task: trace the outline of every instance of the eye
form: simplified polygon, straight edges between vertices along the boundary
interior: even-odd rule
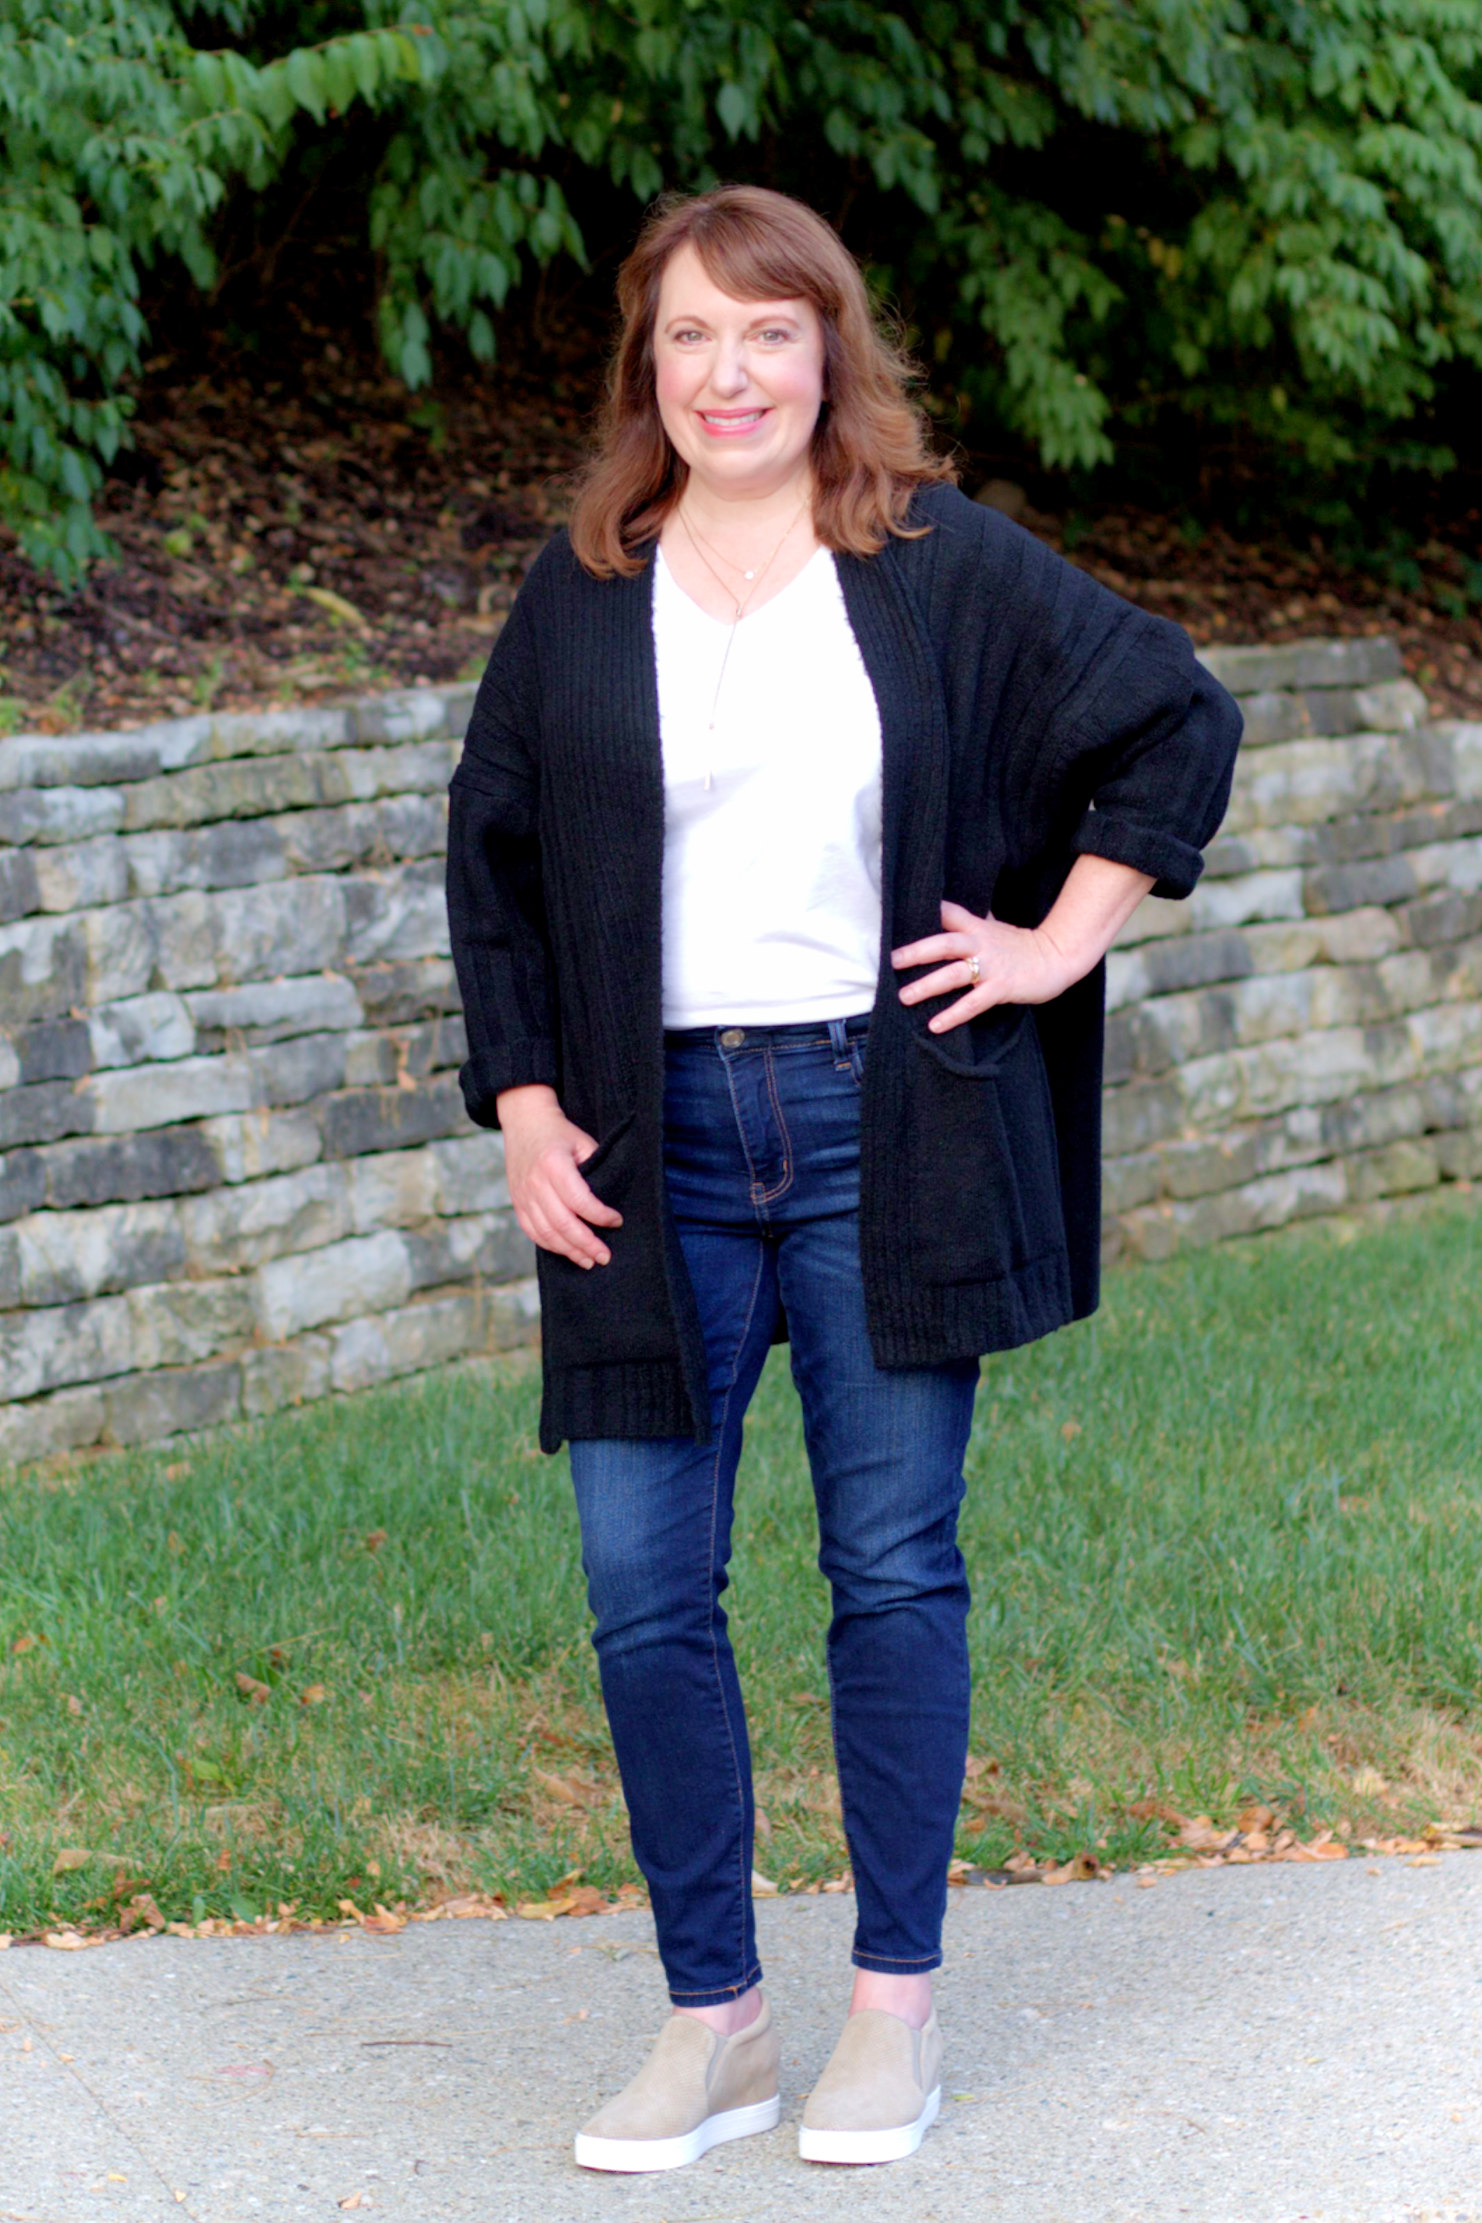
[[[780,342],[785,343],[793,337],[792,329],[785,327],[767,327],[760,332],[759,337],[766,342]]]
[[[677,344],[684,344],[703,339],[704,334],[694,328],[682,328],[675,331],[671,336]]]

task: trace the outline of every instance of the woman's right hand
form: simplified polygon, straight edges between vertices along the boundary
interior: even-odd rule
[[[586,1269],[610,1262],[610,1251],[591,1228],[621,1226],[623,1216],[596,1196],[577,1169],[597,1148],[596,1140],[565,1117],[553,1088],[532,1084],[499,1093],[496,1108],[504,1138],[506,1174],[511,1199],[520,1228],[536,1244]]]

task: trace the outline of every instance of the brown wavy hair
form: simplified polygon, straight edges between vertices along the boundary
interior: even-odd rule
[[[803,203],[767,188],[731,185],[659,203],[619,272],[617,291],[623,325],[610,367],[595,453],[580,481],[569,529],[572,550],[594,576],[632,575],[643,567],[635,550],[654,537],[683,491],[689,471],[664,431],[657,404],[653,340],[662,275],[673,254],[691,244],[713,282],[736,300],[808,299],[819,316],[824,339],[824,402],[813,437],[814,528],[820,542],[837,552],[875,555],[891,534],[914,536],[906,521],[911,495],[921,484],[956,479],[955,466],[930,451],[926,415],[909,391],[915,367],[874,315],[859,266],[828,223]]]

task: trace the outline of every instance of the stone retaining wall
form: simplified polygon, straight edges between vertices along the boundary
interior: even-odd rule
[[[1145,902],[1110,956],[1105,1150],[1107,1250],[1152,1256],[1420,1190],[1482,1172],[1482,724],[1428,723],[1423,695],[1403,677],[1394,644],[1378,639],[1208,651],[1205,661],[1242,700],[1247,726],[1230,811],[1189,902]]]
[[[499,1138],[467,1122],[455,1077],[465,1049],[442,896],[447,786],[473,694],[465,687],[415,692],[334,709],[182,720],[130,733],[0,741],[0,1401],[0,1461],[102,1442],[128,1444],[379,1381],[460,1355],[528,1340],[536,1325],[532,1252],[509,1213]]]
[[[174,721],[133,733],[0,740],[0,1463],[101,1443],[143,1442],[527,1340],[537,1324],[531,1254],[508,1211],[499,1140],[466,1122],[455,1080],[464,1047],[442,901],[445,791],[473,690],[431,689],[336,708]],[[1231,814],[1192,902],[1145,904],[1110,960],[1107,1246],[1150,1255],[1482,1171],[1482,727],[1432,725],[1388,642],[1211,652],[1209,662],[1245,700],[1249,729]]]

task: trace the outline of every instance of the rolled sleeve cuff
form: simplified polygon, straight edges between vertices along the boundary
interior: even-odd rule
[[[558,1069],[554,1042],[544,1039],[513,1042],[475,1055],[460,1069],[459,1081],[468,1115],[479,1127],[498,1128],[497,1095],[508,1089],[531,1085],[558,1086]]]
[[[1203,871],[1204,859],[1200,849],[1165,830],[1109,810],[1087,809],[1071,843],[1077,854],[1092,854],[1154,876],[1153,894],[1167,898],[1185,898],[1192,892]]]

